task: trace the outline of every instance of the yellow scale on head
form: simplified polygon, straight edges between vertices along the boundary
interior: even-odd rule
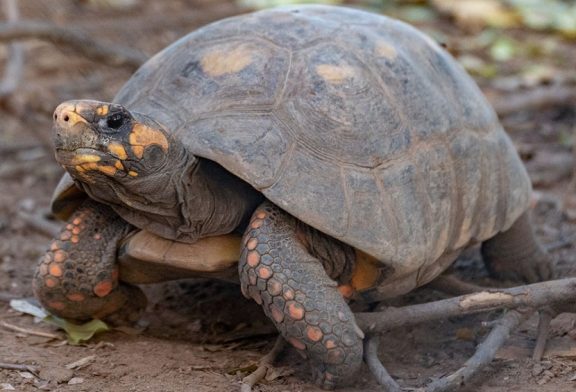
[[[134,126],[129,136],[129,141],[132,150],[135,156],[140,159],[142,158],[146,147],[153,145],[159,145],[165,152],[168,151],[168,141],[166,137],[162,132],[138,123],[134,125]]]

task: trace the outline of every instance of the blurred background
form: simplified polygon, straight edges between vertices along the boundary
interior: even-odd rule
[[[212,21],[266,7],[308,2],[285,0],[0,0],[0,322],[27,323],[6,304],[9,299],[30,296],[33,268],[49,241],[48,234],[57,223],[46,221],[50,195],[63,171],[54,162],[51,143],[51,115],[55,107],[66,99],[87,98],[110,101],[118,89],[147,58],[185,34]],[[420,28],[444,46],[476,80],[500,116],[528,168],[535,187],[534,208],[538,236],[557,259],[560,276],[576,276],[576,186],[574,150],[576,126],[576,0],[382,0],[318,1],[313,3],[339,4],[357,7],[399,18]],[[184,319],[179,305],[157,305],[148,316],[154,320],[145,336],[111,338],[114,349],[88,347],[98,356],[90,371],[74,373],[84,379],[84,390],[116,390],[118,380],[133,388],[158,385],[156,390],[186,390],[187,380],[194,379],[199,390],[228,390],[247,369],[243,366],[257,358],[263,345],[217,348],[213,354],[204,344],[185,349],[171,342],[180,340],[205,342],[207,334],[220,334],[224,328],[218,314],[209,328],[202,318],[214,308],[205,298],[187,292],[187,300],[194,303]],[[437,374],[468,355],[481,331],[475,326],[454,324],[431,326],[422,335],[414,331],[404,347],[395,346],[393,374],[417,385],[427,374]],[[519,390],[560,390],[576,380],[575,348],[570,355],[541,369],[523,368],[515,357],[492,373],[493,385],[474,390],[504,391],[515,387]],[[88,356],[76,348],[61,348],[48,354],[49,343],[31,341],[0,328],[0,361],[35,361],[59,370],[70,356]],[[0,369],[0,381],[25,390],[69,382],[70,378],[45,375],[46,385]],[[301,384],[306,375],[292,379],[289,370],[273,379],[263,390],[311,390]],[[473,257],[455,268],[465,277],[484,280],[485,273]],[[159,373],[153,367],[137,366],[142,352],[153,353],[170,365]],[[377,388],[366,377],[360,390]],[[569,328],[559,327],[558,337],[569,336]],[[173,301],[182,301],[181,294],[171,294]],[[402,358],[411,365],[402,367]]]

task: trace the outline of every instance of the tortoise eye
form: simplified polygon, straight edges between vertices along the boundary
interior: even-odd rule
[[[109,128],[114,129],[118,129],[123,125],[124,121],[124,116],[120,113],[114,113],[107,118],[106,123]]]

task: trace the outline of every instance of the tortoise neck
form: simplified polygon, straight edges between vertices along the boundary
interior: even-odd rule
[[[216,235],[230,233],[245,226],[255,208],[260,204],[263,198],[260,194],[249,185],[227,171],[215,162],[200,158],[195,158],[195,162],[181,180],[182,188],[178,188],[180,192],[179,200],[181,200],[180,211],[182,218],[186,223],[186,229],[190,234],[190,240]]]

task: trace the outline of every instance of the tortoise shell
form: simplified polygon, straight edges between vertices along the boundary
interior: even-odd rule
[[[391,291],[402,292],[429,281],[451,263],[460,249],[473,242],[483,241],[506,229],[528,208],[531,190],[529,178],[511,142],[475,83],[439,45],[409,25],[383,16],[352,9],[327,6],[302,6],[274,9],[226,19],[194,31],[151,58],[123,87],[114,101],[136,112],[146,114],[175,134],[197,156],[213,160],[254,187],[281,208],[306,223],[374,257],[390,271],[387,282],[405,281]]]

